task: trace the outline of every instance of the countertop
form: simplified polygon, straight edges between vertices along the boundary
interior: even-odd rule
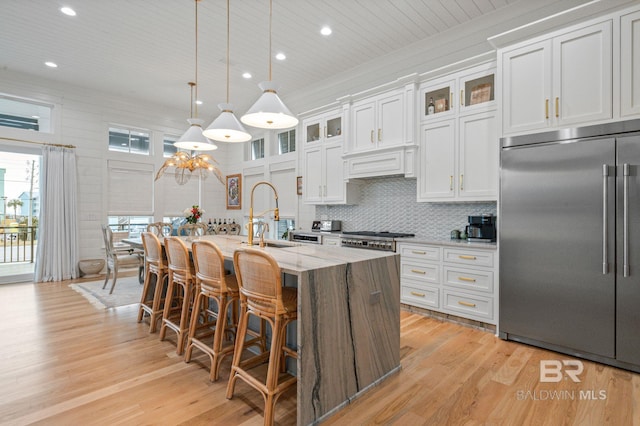
[[[469,242],[466,240],[454,240],[447,238],[440,238],[432,236],[422,235],[417,235],[413,237],[396,239],[397,243],[409,243],[420,244],[435,245],[448,246],[460,248],[466,248],[490,250],[497,250],[497,242]]]

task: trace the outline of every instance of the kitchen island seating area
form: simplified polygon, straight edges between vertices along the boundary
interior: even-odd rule
[[[246,237],[231,235],[206,235],[194,237],[167,237],[162,240],[167,258],[169,280],[160,331],[160,340],[164,340],[168,329],[175,332],[177,353],[187,362],[195,357],[194,348],[206,353],[211,359],[210,379],[215,380],[221,371],[228,371],[227,359],[232,366],[225,396],[230,399],[235,392],[254,393],[246,384],[263,394],[265,425],[273,421],[274,405],[284,390],[296,388],[296,423],[303,425],[317,423],[349,403],[353,398],[399,370],[399,321],[400,263],[398,254],[346,248],[325,248],[286,242],[254,249],[247,246]],[[271,301],[256,301],[255,284],[268,289]],[[223,288],[219,284],[223,277],[227,288],[227,295],[218,302],[213,296]],[[227,271],[233,264],[239,289],[234,289],[233,278]],[[248,253],[259,256],[246,259],[243,267],[242,256]],[[241,302],[241,312],[236,324],[238,298]],[[242,378],[243,386],[236,386],[237,378]],[[138,245],[136,239],[128,239],[129,244]],[[257,343],[259,349],[247,348]],[[158,279],[149,274],[147,280]],[[227,313],[220,315],[225,306]]]
[[[149,315],[149,320],[150,324],[149,333],[155,333],[158,324],[162,319],[162,315],[164,307],[164,299],[163,294],[166,294],[166,287],[168,280],[168,265],[159,238],[153,232],[143,232],[141,235],[144,251],[144,262],[145,276],[138,314],[138,322],[141,322],[145,314]]]

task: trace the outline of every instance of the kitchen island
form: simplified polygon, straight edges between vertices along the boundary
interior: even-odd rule
[[[297,350],[297,425],[313,424],[349,403],[354,398],[400,368],[400,256],[392,252],[326,246],[273,241],[274,246],[267,246],[261,249],[274,257],[284,273],[286,286],[295,281],[298,289]],[[211,241],[218,245],[227,261],[231,261],[235,250],[246,245],[246,236],[219,236],[193,237]]]

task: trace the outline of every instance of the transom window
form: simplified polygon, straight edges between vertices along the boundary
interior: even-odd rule
[[[37,102],[3,95],[0,95],[0,126],[49,133],[53,132],[51,124],[53,107],[52,105]]]
[[[150,139],[150,133],[147,131],[131,129],[110,127],[109,130],[109,150],[112,151],[124,152],[143,155],[149,155]]]
[[[253,140],[251,143],[251,159],[254,160],[261,159],[265,157],[264,142],[264,138],[259,138],[261,139]]]
[[[180,138],[178,136],[166,135],[165,135],[163,139],[163,157],[170,157],[178,152],[178,148],[173,144]]]
[[[295,143],[295,129],[293,129],[288,131],[280,133],[278,135],[279,154],[282,155],[291,152],[295,152],[296,148]]]

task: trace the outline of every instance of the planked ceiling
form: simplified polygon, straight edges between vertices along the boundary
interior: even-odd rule
[[[0,0],[0,68],[95,89],[119,96],[132,97],[146,102],[181,108],[189,112],[189,82],[195,79],[195,1],[189,0]],[[283,52],[288,56],[284,62],[273,59],[272,72],[274,81],[281,83],[281,95],[286,101],[286,95],[409,45],[461,26],[504,8],[535,0],[273,0],[272,53]],[[265,0],[231,0],[231,101],[241,115],[259,95],[258,82],[268,79],[269,19],[269,2]],[[200,107],[201,117],[218,115],[215,105],[226,100],[226,0],[203,0],[198,3],[198,64],[199,98],[205,103]],[[78,14],[74,17],[65,16],[58,10],[64,5],[73,7]],[[322,36],[319,31],[324,24],[334,29],[329,37]],[[44,61],[55,61],[59,68],[51,69],[44,65]],[[247,80],[242,78],[242,72],[250,72],[254,78]]]

